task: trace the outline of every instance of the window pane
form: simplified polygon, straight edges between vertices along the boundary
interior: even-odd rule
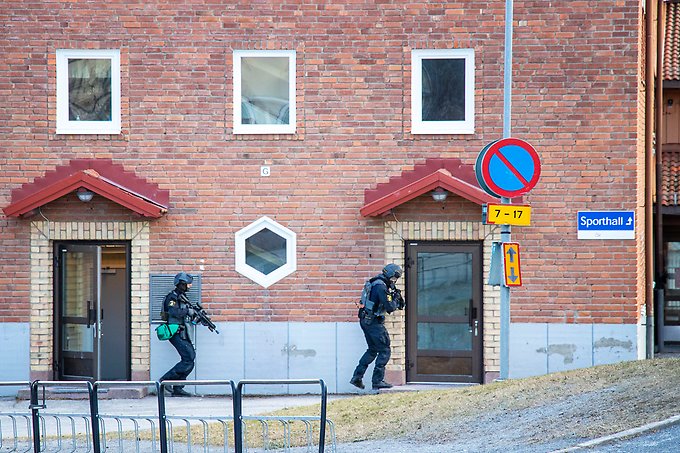
[[[680,326],[680,320],[680,287],[680,242],[667,242],[666,277],[666,290],[664,298],[664,322],[666,326]]]
[[[111,92],[111,60],[105,59],[68,59],[69,111],[69,121],[111,121],[112,117]]]
[[[241,62],[241,68],[242,124],[289,124],[289,94],[290,90],[289,57],[242,57]]]
[[[247,264],[262,273],[266,275],[286,264],[286,239],[265,228],[252,236],[245,240],[245,260]]]
[[[465,121],[465,59],[422,59],[422,121]]]

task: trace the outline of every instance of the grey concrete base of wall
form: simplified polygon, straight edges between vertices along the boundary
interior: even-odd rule
[[[637,336],[638,326],[629,324],[561,324],[539,323],[512,323],[510,330],[509,361],[509,378],[518,378],[539,375],[568,370],[637,359]]]
[[[324,379],[330,393],[353,393],[358,390],[349,383],[353,370],[366,348],[364,337],[358,323],[254,323],[235,322],[231,323],[217,323],[220,334],[216,334],[201,326],[196,327],[194,341],[197,355],[195,368],[189,379],[229,379],[235,381],[246,379]],[[170,342],[158,340],[153,332],[153,324],[150,331],[152,336],[151,351],[151,379],[155,381],[180,359]],[[254,386],[246,386],[246,392],[254,394],[278,394],[318,392],[318,385],[306,387],[297,385],[290,389],[285,386]],[[196,392],[227,391],[220,388],[196,387]],[[372,365],[366,374],[370,381]]]
[[[194,333],[194,341],[197,351],[196,367],[189,379],[241,380],[246,379],[324,379],[330,393],[354,393],[359,391],[348,383],[351,374],[366,346],[361,330],[357,323],[237,323],[218,323],[219,335],[199,325]],[[512,323],[510,331],[510,343],[509,378],[520,378],[597,365],[637,359],[637,325],[629,325]],[[4,365],[0,370],[0,381],[28,381],[30,377],[30,329],[28,323],[0,323],[0,347],[3,351]],[[178,355],[169,342],[157,340],[151,324],[149,331],[151,342],[151,380],[157,379],[178,361]],[[287,388],[283,386],[249,387],[245,391],[254,394],[277,394],[317,392],[318,386]],[[197,387],[196,392],[215,393],[228,393],[228,389]],[[16,395],[16,389],[0,386],[0,396]],[[370,380],[372,366],[365,375]]]
[[[30,378],[30,342],[29,337],[30,331],[28,323],[0,323],[0,349],[2,352],[2,367],[0,367],[0,381],[21,381],[28,382]],[[19,389],[15,387],[8,387],[0,386],[0,396],[12,396],[16,395]]]

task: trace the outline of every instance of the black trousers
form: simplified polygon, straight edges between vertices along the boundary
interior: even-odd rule
[[[360,325],[365,337],[367,345],[367,349],[360,359],[358,364],[353,373],[353,378],[363,378],[364,374],[371,363],[375,360],[375,365],[372,377],[372,383],[374,384],[384,380],[385,368],[391,356],[390,339],[389,334],[384,325],[384,321],[377,319],[368,320],[363,317],[360,320]]]
[[[180,361],[160,378],[160,381],[167,380],[185,380],[194,368],[195,360],[195,350],[190,340],[184,337],[187,333],[178,331],[169,341],[176,349],[180,356]],[[177,386],[181,388],[184,386]]]

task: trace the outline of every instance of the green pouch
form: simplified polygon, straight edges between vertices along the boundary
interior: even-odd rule
[[[159,340],[168,340],[178,331],[180,326],[177,324],[171,324],[163,323],[158,326],[155,330]]]

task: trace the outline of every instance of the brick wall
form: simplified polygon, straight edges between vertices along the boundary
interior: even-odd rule
[[[72,158],[107,157],[170,191],[171,206],[167,215],[149,224],[149,271],[155,273],[202,272],[204,280],[204,299],[217,320],[297,320],[302,309],[306,321],[353,321],[355,300],[362,278],[385,264],[384,218],[361,218],[363,191],[432,156],[457,157],[472,165],[482,146],[502,135],[503,1],[419,2],[320,2],[280,1],[272,5],[247,1],[223,2],[57,2],[25,1],[0,10],[0,46],[5,50],[0,61],[0,206],[9,205],[12,190]],[[524,287],[513,291],[512,317],[516,322],[635,323],[642,290],[636,279],[643,267],[641,228],[634,241],[577,241],[576,210],[638,209],[641,190],[638,57],[640,12],[637,0],[605,0],[596,2],[515,1],[513,134],[534,144],[544,164],[541,182],[523,201],[533,206],[533,226],[513,229],[513,238],[522,244]],[[122,133],[117,136],[56,136],[55,51],[59,48],[119,48],[122,54]],[[470,136],[414,136],[410,134],[410,49],[472,47],[476,53],[476,132]],[[297,49],[298,132],[292,136],[233,136],[232,131],[232,91],[231,54],[234,49]],[[294,274],[265,290],[234,271],[234,233],[265,214],[298,234],[298,268]],[[32,305],[28,221],[0,216],[1,271],[10,284],[0,295],[0,322],[27,320]],[[72,221],[87,222],[114,209],[98,200],[86,212],[74,211]],[[271,165],[271,177],[260,178],[259,166]],[[61,219],[57,205],[52,212]]]

